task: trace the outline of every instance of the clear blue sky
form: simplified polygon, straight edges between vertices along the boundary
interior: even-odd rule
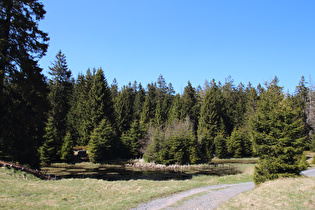
[[[145,86],[152,81],[157,81],[158,76],[162,74],[167,83],[171,82],[177,93],[181,93],[189,80],[195,88],[199,85],[203,86],[206,79],[224,82],[226,77],[231,76],[236,85],[241,82],[247,85],[249,81],[255,86],[271,80],[275,75],[279,77],[281,86],[293,93],[303,74],[307,81],[310,75],[315,81],[315,0],[160,0],[43,0],[47,13],[45,19],[38,24],[42,30],[49,33],[50,39],[47,55],[40,60],[40,65],[43,69],[46,76],[49,67],[60,49],[66,55],[68,65],[76,79],[78,73],[85,73],[88,68],[102,67],[109,84],[116,78],[120,87],[135,80]]]

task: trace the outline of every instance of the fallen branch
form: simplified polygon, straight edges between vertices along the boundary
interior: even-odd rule
[[[56,180],[56,177],[52,177],[49,175],[47,175],[36,169],[32,169],[24,166],[17,163],[8,162],[2,161],[0,159],[0,166],[2,167],[13,168],[17,170],[24,171],[28,173],[32,174],[39,178],[43,180]]]

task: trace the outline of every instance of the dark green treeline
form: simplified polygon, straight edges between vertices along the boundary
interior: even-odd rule
[[[284,101],[292,110],[292,123],[299,121],[301,126],[296,132],[285,134],[293,139],[300,139],[299,147],[301,151],[312,147],[311,132],[311,125],[307,121],[309,113],[307,110],[310,91],[303,77],[294,95],[285,94],[279,84],[278,78],[266,83],[263,88],[260,84],[255,88],[250,83],[246,86],[241,83],[236,85],[231,77],[227,78],[223,84],[214,80],[206,81],[203,87],[193,87],[189,80],[182,94],[176,94],[171,83],[167,83],[161,74],[156,82],[152,82],[145,87],[135,81],[119,88],[116,78],[109,86],[102,68],[90,70],[74,79],[71,77],[71,73],[66,64],[65,55],[59,52],[53,65],[50,69],[51,78],[48,82],[49,92],[48,96],[51,106],[48,116],[43,144],[39,150],[41,161],[46,164],[58,161],[71,161],[71,147],[76,146],[87,146],[92,162],[101,162],[115,158],[138,158],[143,157],[147,160],[165,164],[180,163],[180,164],[208,162],[215,156],[220,158],[261,156],[257,132],[264,135],[278,130],[282,132],[282,128],[276,128],[282,118],[276,119],[268,119],[264,127],[257,129],[257,116],[268,116],[273,103],[278,104]],[[274,126],[270,127],[273,122]]]

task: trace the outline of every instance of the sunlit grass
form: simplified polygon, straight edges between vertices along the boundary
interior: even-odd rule
[[[239,195],[231,199],[225,204],[221,205],[219,209],[315,209],[315,177],[310,178],[294,178],[280,179],[264,183],[252,190]]]
[[[140,180],[118,181],[108,181],[93,179],[66,179],[54,181],[44,181],[27,174],[27,179],[23,178],[22,172],[13,172],[13,169],[0,168],[0,209],[6,209],[10,208],[17,209],[40,209],[44,208],[55,209],[93,208],[102,209],[127,209],[160,197],[164,197],[179,192],[198,187],[217,184],[222,184],[244,182],[252,181],[252,175],[250,171],[253,166],[248,165],[247,172],[241,174],[225,176],[209,176],[203,175],[193,176],[192,179],[179,181],[175,180],[162,181]]]

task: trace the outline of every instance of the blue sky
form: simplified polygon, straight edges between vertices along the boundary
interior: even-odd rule
[[[309,76],[315,80],[315,1],[309,0],[172,0],[43,0],[47,13],[45,19],[39,23],[40,29],[49,33],[50,39],[47,55],[41,59],[40,64],[46,74],[59,49],[66,55],[68,65],[76,79],[78,73],[85,73],[88,68],[97,68],[102,67],[109,84],[116,78],[120,87],[136,80],[145,86],[149,83],[157,81],[158,76],[162,74],[167,83],[171,82],[177,93],[181,93],[189,80],[195,88],[199,85],[203,86],[206,79],[224,82],[226,77],[231,76],[236,85],[241,82],[247,85],[250,81],[254,86],[272,80],[275,76],[279,77],[281,86],[293,93],[303,74],[308,82]]]

